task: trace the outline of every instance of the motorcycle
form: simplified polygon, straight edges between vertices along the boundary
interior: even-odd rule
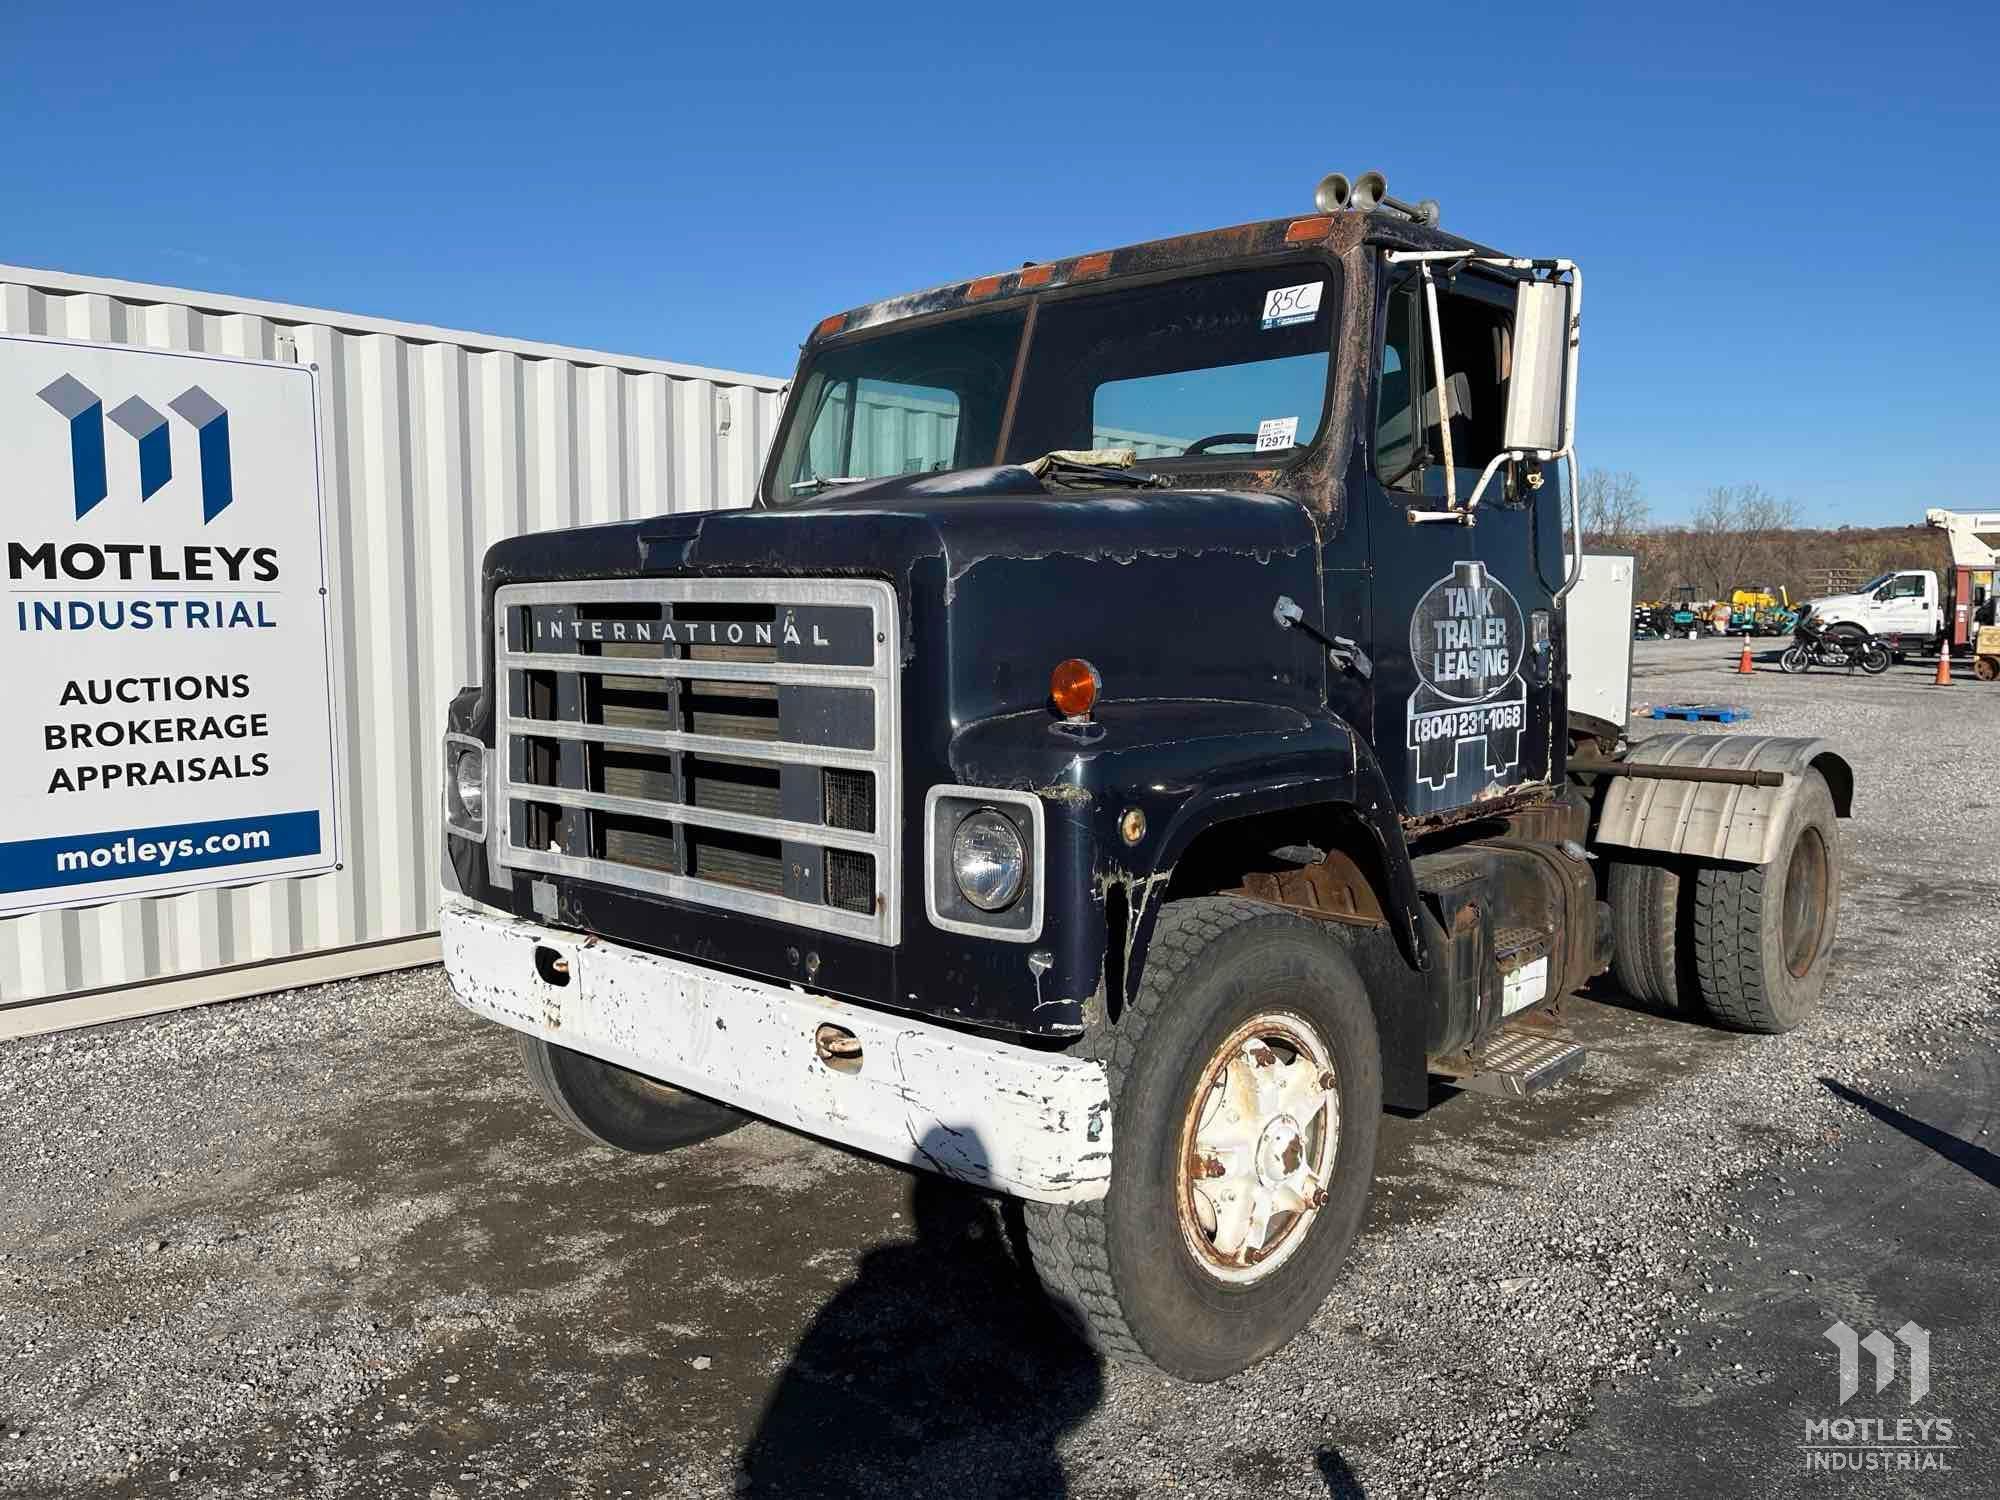
[[[1794,628],[1794,642],[1780,657],[1781,670],[1789,674],[1803,673],[1811,666],[1852,669],[1857,666],[1870,675],[1879,675],[1891,665],[1891,653],[1880,641],[1864,633],[1857,635],[1847,631],[1833,633],[1819,626],[1810,614],[1800,617]]]

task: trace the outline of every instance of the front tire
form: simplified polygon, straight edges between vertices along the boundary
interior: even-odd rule
[[[1891,664],[1891,653],[1878,642],[1871,641],[1861,649],[1860,664],[1865,672],[1871,675],[1878,675],[1886,671]]]
[[[1806,770],[1772,863],[1756,866],[1704,866],[1695,873],[1691,929],[1694,965],[1702,1006],[1717,1023],[1743,1031],[1771,1034],[1793,1030],[1818,1010],[1828,975],[1838,922],[1841,875],[1836,810],[1825,779],[1818,770]]]
[[[1788,674],[1799,674],[1807,670],[1811,660],[1811,653],[1805,645],[1795,644],[1784,651],[1780,659],[1781,670]]]
[[[1140,989],[1116,1024],[1097,1033],[1090,1045],[1107,1067],[1113,1099],[1114,1153],[1108,1194],[1093,1204],[1024,1205],[1030,1255],[1044,1286],[1069,1321],[1102,1355],[1195,1382],[1231,1376],[1284,1345],[1307,1324],[1331,1290],[1360,1226],[1372,1180],[1382,1095],[1379,1044],[1367,995],[1350,960],[1313,921],[1242,898],[1208,897],[1170,903],[1160,915]]]
[[[593,1057],[522,1033],[519,1048],[527,1076],[552,1112],[575,1132],[598,1144],[633,1153],[655,1154],[711,1138],[747,1124],[749,1115]]]

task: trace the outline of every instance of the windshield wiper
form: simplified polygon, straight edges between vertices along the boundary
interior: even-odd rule
[[[823,476],[815,474],[806,479],[792,482],[787,487],[790,494],[797,495],[814,495],[831,486],[867,482],[870,476]]]

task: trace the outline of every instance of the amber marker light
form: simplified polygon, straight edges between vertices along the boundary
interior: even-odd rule
[[[1086,660],[1073,658],[1063,661],[1054,668],[1051,678],[1050,697],[1058,710],[1071,720],[1080,720],[1088,717],[1101,691],[1102,683],[1097,669]]]

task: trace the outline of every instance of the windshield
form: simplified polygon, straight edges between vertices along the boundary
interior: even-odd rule
[[[1869,594],[1887,583],[1896,575],[1886,572],[1852,590],[1855,594]]]
[[[827,348],[810,362],[788,407],[766,499],[772,506],[802,502],[841,482],[1029,461],[1058,450],[1132,448],[1143,466],[1186,460],[1198,464],[1255,454],[1260,462],[1293,456],[1317,437],[1325,408],[1337,295],[1324,263],[1294,263],[1048,299],[1037,312],[1010,431],[1002,434],[1008,392],[1028,321],[1022,305],[976,313]]]

